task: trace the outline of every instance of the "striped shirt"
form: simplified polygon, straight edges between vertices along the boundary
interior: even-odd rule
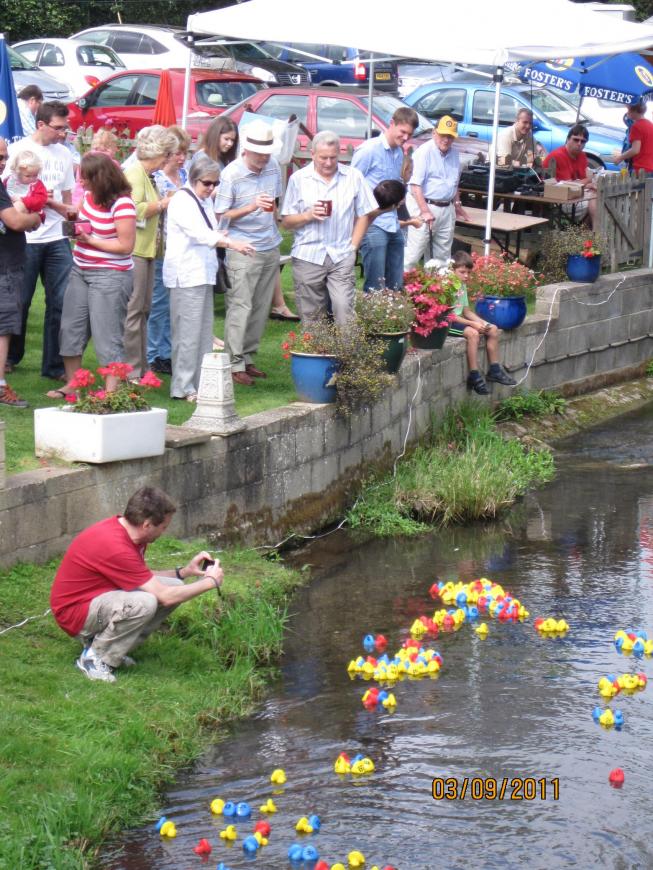
[[[215,211],[220,214],[233,209],[238,209],[250,204],[258,194],[266,194],[277,199],[282,193],[280,167],[275,158],[271,157],[260,173],[249,170],[242,157],[233,161],[222,171],[215,201]],[[259,252],[270,250],[279,245],[282,238],[277,226],[275,213],[259,209],[229,222],[229,236],[234,239],[250,243]]]
[[[421,187],[424,198],[436,201],[449,201],[454,200],[458,187],[461,169],[458,152],[452,147],[444,156],[440,151],[435,142],[431,140],[417,148],[413,155],[413,171],[409,184]]]
[[[89,221],[91,225],[91,235],[104,240],[117,240],[115,221],[128,219],[136,221],[136,210],[133,202],[130,197],[126,196],[119,197],[109,209],[98,206],[92,201],[91,194],[87,191],[84,195],[79,211],[78,221]],[[131,254],[109,253],[94,247],[90,244],[79,241],[75,244],[73,255],[74,262],[82,269],[103,268],[125,271],[133,268],[133,262]]]
[[[333,263],[340,262],[353,251],[351,242],[355,219],[378,208],[375,198],[360,171],[352,167],[338,164],[336,174],[328,180],[317,174],[312,163],[291,174],[282,209],[282,216],[299,214],[309,211],[317,201],[323,199],[332,201],[332,214],[323,221],[314,220],[296,230],[292,253],[293,257],[318,265],[323,265],[328,255]]]

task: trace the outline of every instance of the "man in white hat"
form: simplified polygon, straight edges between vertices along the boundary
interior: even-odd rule
[[[245,256],[233,250],[227,250],[226,264],[230,287],[226,292],[225,351],[230,354],[233,382],[245,386],[253,386],[254,379],[268,376],[253,363],[269,315],[275,284],[279,270],[279,248],[281,236],[277,226],[276,201],[281,194],[281,176],[279,164],[272,154],[276,149],[272,129],[265,122],[256,120],[247,125],[241,133],[241,156],[229,164],[222,172],[215,202],[216,213],[229,221],[229,234],[231,238],[250,243],[255,249],[255,256]]]
[[[404,264],[406,270],[414,268],[425,253],[426,259],[441,267],[446,265],[450,259],[456,218],[467,219],[467,215],[461,205],[458,190],[461,168],[458,154],[452,146],[457,134],[457,122],[449,116],[444,115],[439,121],[433,132],[432,140],[420,146],[413,154],[413,171],[409,183],[409,193],[407,204],[411,216],[420,216],[424,222],[420,228],[409,226]]]

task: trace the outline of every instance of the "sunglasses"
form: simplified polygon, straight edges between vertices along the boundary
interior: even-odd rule
[[[578,143],[585,144],[589,141],[585,138],[577,136],[573,136],[569,138],[572,139],[570,140]]]
[[[215,187],[218,183],[218,181],[201,179],[199,180],[202,185],[206,187]]]

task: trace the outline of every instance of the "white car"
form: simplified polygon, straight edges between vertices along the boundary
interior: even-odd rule
[[[111,48],[75,39],[53,38],[39,38],[14,44],[12,48],[24,58],[33,63],[59,81],[69,86],[75,98],[80,96],[118,70],[125,69],[125,64]]]
[[[175,29],[159,26],[127,25],[109,24],[104,26],[90,28],[75,34],[71,38],[77,40],[108,47],[121,58],[128,69],[143,69],[186,68],[189,49],[174,37]]]

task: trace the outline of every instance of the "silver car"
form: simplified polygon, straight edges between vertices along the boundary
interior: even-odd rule
[[[69,86],[60,82],[41,70],[12,49],[7,46],[15,90],[17,94],[28,85],[37,85],[43,93],[45,101],[57,100],[67,103],[74,99],[74,94]]]

